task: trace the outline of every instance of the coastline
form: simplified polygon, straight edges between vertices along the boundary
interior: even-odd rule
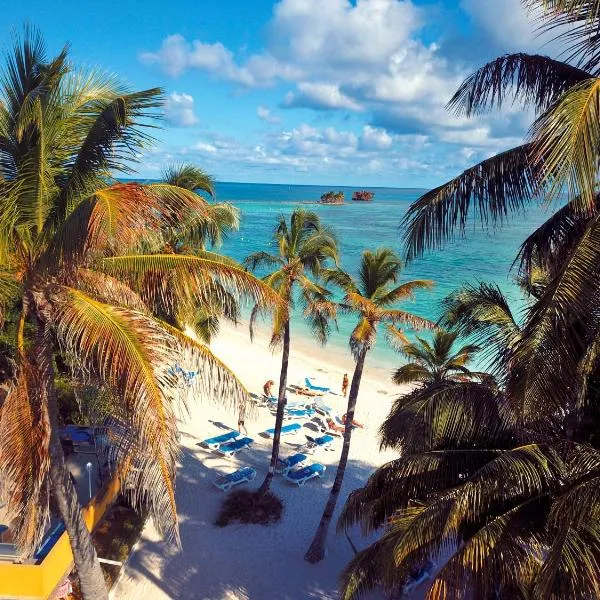
[[[271,449],[271,440],[261,436],[261,431],[274,426],[274,415],[265,408],[252,409],[246,416],[247,433],[254,441],[251,448],[240,453],[233,459],[226,459],[199,446],[199,442],[236,426],[237,416],[228,406],[211,404],[195,397],[189,406],[189,415],[181,421],[181,456],[178,467],[176,494],[182,545],[182,552],[161,539],[152,522],[147,523],[139,543],[124,568],[110,596],[122,600],[165,600],[169,598],[209,600],[254,600],[260,598],[284,598],[288,600],[337,600],[338,577],[353,555],[348,539],[335,531],[335,521],[349,493],[364,484],[375,468],[396,457],[393,451],[379,452],[378,430],[394,399],[405,390],[389,381],[389,371],[367,363],[361,386],[356,414],[357,421],[365,424],[365,429],[355,429],[344,483],[328,539],[326,559],[315,566],[302,560],[320,518],[332,485],[341,449],[341,441],[337,439],[332,452],[322,451],[310,458],[326,466],[323,478],[311,481],[301,487],[292,486],[277,474],[271,489],[285,502],[282,521],[271,526],[231,525],[222,529],[215,526],[214,521],[224,496],[211,483],[219,476],[249,465],[257,470],[257,478],[242,488],[257,489],[266,473]],[[259,327],[254,342],[250,341],[246,322],[236,326],[225,323],[210,348],[239,378],[249,391],[258,393],[267,379],[279,380],[280,351],[270,352],[268,327]],[[325,401],[341,415],[345,412],[346,400],[338,393],[344,372],[352,376],[354,364],[349,352],[344,356],[293,337],[291,349],[288,384],[301,384],[305,377],[314,377],[317,384],[331,386],[334,393],[326,396]],[[293,455],[306,441],[304,435],[319,432],[314,422],[304,422],[302,434],[282,438],[281,456]],[[371,540],[355,529],[348,533],[357,547],[362,550]],[[418,588],[409,598],[421,598]],[[290,401],[306,398],[290,394]],[[376,593],[368,598],[381,598]]]

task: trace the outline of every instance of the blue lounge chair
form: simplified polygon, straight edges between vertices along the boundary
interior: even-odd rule
[[[302,428],[301,424],[295,423],[283,426],[281,430],[281,434],[282,436],[286,435],[295,434],[299,432]],[[269,437],[273,437],[275,432],[275,428],[270,428],[272,429],[267,429],[264,433]]]
[[[232,487],[253,480],[256,476],[256,470],[250,467],[244,467],[234,472],[224,476],[222,476],[213,482],[213,485],[225,492],[226,492]]]
[[[310,417],[314,415],[315,411],[312,409],[290,409],[285,411],[284,415],[284,419],[290,420],[293,419],[305,419]]]
[[[324,435],[317,438],[315,438],[309,435],[306,435],[308,442],[304,447],[303,450],[311,454],[313,454],[318,449],[322,448],[326,450],[333,450],[332,445],[334,441],[334,436],[327,434]]]
[[[332,407],[324,403],[322,399],[319,399],[314,401],[314,407],[317,412],[318,413],[324,416],[329,416],[335,412]]]
[[[248,437],[243,437],[230,442],[222,444],[217,448],[214,451],[226,457],[231,457],[240,451],[247,448],[252,444],[254,440]]]
[[[226,433],[205,440],[199,443],[210,449],[214,449],[218,448],[222,444],[234,440],[240,436],[240,432],[233,430]]]
[[[321,477],[326,468],[325,466],[319,463],[314,463],[301,469],[288,471],[289,472],[283,476],[290,482],[300,486],[305,484],[305,482],[315,477]]]
[[[331,388],[325,387],[317,386],[313,384],[312,383],[308,377],[306,377],[305,380],[306,385],[310,390],[324,392],[329,392]]]
[[[306,454],[299,453],[288,457],[285,459],[278,459],[278,465],[283,475],[285,475],[293,469],[297,469],[303,466],[308,458]]]

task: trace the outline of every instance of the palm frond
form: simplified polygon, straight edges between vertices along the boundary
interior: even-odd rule
[[[547,56],[516,53],[502,56],[488,63],[467,78],[449,102],[448,107],[460,114],[464,114],[468,117],[486,112],[494,108],[500,108],[507,102],[513,103],[520,102],[525,106],[533,106],[537,112],[545,111],[570,88],[592,77],[590,73]]]
[[[57,203],[56,210],[57,223],[63,221],[88,191],[88,181],[91,176],[96,182],[99,174],[106,174],[118,171],[125,173],[132,173],[131,164],[139,160],[139,151],[152,140],[147,131],[149,125],[146,121],[157,117],[155,110],[162,106],[162,90],[157,88],[131,93],[120,93],[119,85],[114,85],[114,93],[107,93],[106,85],[102,85],[100,95],[95,91],[82,108],[88,113],[86,127],[86,135],[71,163],[67,167],[69,172],[67,181],[62,187]],[[89,82],[86,86],[89,95]]]
[[[579,201],[568,203],[558,210],[531,234],[523,243],[520,248],[518,257],[520,272],[526,275],[532,274],[537,267],[551,274],[555,274],[556,270],[562,263],[584,231],[589,221],[595,212],[587,214],[578,208]],[[598,206],[599,201],[597,195],[593,205]]]
[[[212,176],[207,173],[202,169],[192,164],[182,164],[178,165],[168,165],[161,175],[162,180],[171,185],[183,188],[192,191],[201,190],[207,193],[212,197],[215,197],[215,182]]]
[[[24,553],[30,552],[38,546],[44,535],[50,518],[49,503],[50,496],[49,483],[50,455],[49,450],[49,433],[50,429],[46,402],[41,393],[41,383],[34,368],[25,357],[21,356],[18,368],[18,377],[13,387],[9,391],[0,408],[0,426],[4,434],[0,437],[0,496],[6,503],[7,516],[11,521],[11,527],[16,533],[16,543]]]
[[[431,290],[436,284],[430,280],[413,280],[404,283],[388,291],[385,290],[385,288],[381,288],[381,295],[377,294],[373,299],[376,304],[381,307],[389,306],[401,300],[415,300],[415,291],[420,289]]]
[[[540,30],[543,32],[556,33],[555,39],[567,47],[563,53],[568,61],[572,61],[584,70],[597,74],[600,54],[600,33],[598,23],[600,19],[600,6],[596,0],[525,0],[528,5],[535,8],[539,7],[543,10]]]
[[[203,252],[196,256],[175,255],[171,254],[118,256],[102,259],[98,266],[101,270],[126,282],[136,290],[145,302],[152,303],[159,297],[163,306],[170,306],[176,309],[178,301],[203,301],[207,289],[218,295],[220,289],[233,295],[238,302],[248,301],[259,305],[264,309],[276,308],[283,303],[279,294],[262,281],[230,260],[212,252]],[[218,282],[221,286],[210,286],[214,282]]]
[[[382,448],[394,447],[406,452],[413,452],[419,449],[431,450],[446,449],[476,448],[479,444],[484,447],[507,448],[513,440],[513,432],[514,426],[503,407],[503,399],[492,386],[473,381],[457,381],[447,380],[423,385],[396,400],[380,429],[381,444]]]
[[[174,409],[173,382],[167,372],[173,361],[173,344],[169,335],[150,318],[140,313],[104,304],[73,288],[64,288],[59,292],[56,319],[57,335],[66,355],[70,357],[76,370],[83,374],[89,372],[103,380],[121,401],[120,411],[136,436],[136,443],[130,450],[140,447],[148,450],[146,468],[137,472],[141,488],[152,494],[153,515],[159,527],[172,539],[178,539],[177,518],[174,490],[174,472],[179,450]]]
[[[597,190],[598,162],[596,150],[600,143],[600,78],[591,78],[573,87],[563,95],[553,108],[536,120],[531,129],[534,166],[541,173],[542,182],[548,186],[547,193],[550,198],[555,197],[566,188],[573,203],[577,202],[577,208],[585,213],[594,207]]]
[[[588,317],[594,313],[598,296],[598,252],[600,241],[600,231],[599,216],[591,220],[582,236],[540,298],[531,308],[515,353],[515,359],[520,366],[519,377],[514,379],[510,399],[526,420],[538,420],[543,414],[547,419],[556,418],[572,408],[579,382],[586,375],[580,371],[580,364],[585,355],[586,344],[597,336],[596,322]],[[586,328],[582,330],[581,323],[586,323]]]
[[[477,285],[468,284],[449,295],[443,300],[442,305],[444,311],[439,323],[443,326],[471,339],[481,350],[481,354],[487,362],[488,367],[495,373],[501,376],[505,376],[507,363],[504,359],[513,351],[521,336],[521,329],[512,312],[508,301],[498,286],[481,282]]]
[[[539,172],[541,165],[533,162],[531,157],[532,145],[525,144],[492,157],[466,170],[456,178],[426,193],[410,206],[403,220],[405,251],[408,260],[412,260],[427,251],[441,247],[445,241],[453,239],[457,230],[463,234],[470,214],[483,225],[503,223],[510,214],[522,209],[534,199],[539,188]]]

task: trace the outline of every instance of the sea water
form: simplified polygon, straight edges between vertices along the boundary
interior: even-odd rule
[[[369,188],[375,195],[373,202],[352,202],[351,197],[356,188],[296,185],[255,184],[220,182],[216,186],[217,200],[230,202],[241,210],[241,225],[239,231],[232,233],[221,248],[222,252],[240,261],[250,254],[261,250],[276,253],[276,249],[271,241],[279,215],[289,216],[295,208],[302,207],[315,211],[324,223],[332,228],[337,235],[341,252],[342,267],[351,274],[356,274],[363,250],[386,246],[403,255],[403,243],[401,222],[408,208],[425,190],[385,188]],[[484,230],[479,222],[471,220],[463,236],[405,266],[400,279],[429,279],[435,282],[433,291],[418,291],[415,301],[404,302],[398,307],[435,321],[440,315],[440,300],[466,283],[489,282],[497,284],[508,297],[517,314],[522,310],[524,300],[514,281],[516,270],[511,268],[520,245],[531,232],[548,217],[547,210],[534,206],[526,212],[515,215],[500,227]],[[340,331],[333,331],[328,342],[336,351],[347,350],[350,333],[357,321],[352,316],[340,315],[338,325]],[[370,359],[384,365],[394,365],[404,361],[385,343],[384,337],[380,334]],[[331,189],[345,192],[346,202],[342,205],[322,205],[316,203],[322,194]],[[311,334],[302,317],[302,310],[297,309],[292,320],[295,333],[310,340]]]

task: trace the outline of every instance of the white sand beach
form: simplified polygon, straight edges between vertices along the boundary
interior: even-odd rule
[[[217,477],[245,465],[253,466],[258,472],[256,480],[244,486],[248,489],[258,488],[267,469],[272,442],[258,434],[274,425],[274,416],[264,407],[245,419],[249,434],[256,442],[229,461],[197,445],[202,439],[217,435],[237,424],[237,414],[220,407],[199,402],[192,404],[190,417],[182,426],[182,453],[177,480],[177,498],[182,546],[181,552],[161,540],[152,524],[148,523],[112,594],[118,600],[162,600],[167,598],[209,600],[298,600],[338,598],[337,581],[340,571],[353,555],[345,535],[330,531],[327,557],[317,566],[306,563],[303,557],[317,526],[333,481],[341,447],[338,441],[334,451],[320,451],[314,457],[328,467],[323,478],[312,480],[299,489],[276,474],[272,489],[285,503],[282,521],[272,526],[239,525],[217,528],[214,521],[224,494],[211,484]],[[355,418],[367,426],[353,433],[352,447],[338,512],[349,492],[364,483],[375,467],[392,458],[395,454],[379,452],[377,429],[388,412],[392,399],[402,390],[390,382],[389,370],[367,362]],[[225,326],[212,345],[213,351],[235,371],[250,391],[259,392],[267,379],[279,380],[280,355],[271,353],[264,331],[251,344],[246,327]],[[344,372],[352,374],[353,362],[349,353],[345,356],[293,340],[288,383],[301,384],[307,375],[338,392]],[[291,454],[306,441],[303,434],[282,438],[281,456]],[[326,402],[343,414],[346,401],[341,395],[327,394]],[[358,549],[368,544],[358,530],[350,534]],[[314,424],[306,423],[303,431],[310,434],[318,430]]]

